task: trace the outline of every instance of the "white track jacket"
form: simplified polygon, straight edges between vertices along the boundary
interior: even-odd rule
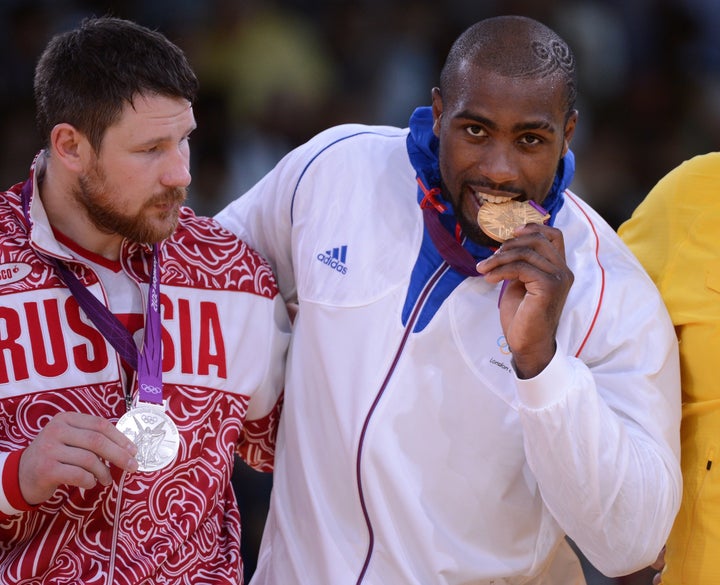
[[[259,184],[216,216],[270,261],[286,301],[300,303],[289,354],[284,407],[278,440],[271,507],[253,585],[387,585],[572,584],[584,582],[579,565],[563,536],[569,535],[595,566],[608,575],[627,574],[654,561],[669,531],[680,500],[679,436],[680,398],[676,337],[656,288],[614,232],[589,206],[568,190],[554,225],[564,233],[567,261],[575,277],[557,335],[557,353],[544,372],[529,381],[516,378],[497,312],[499,288],[479,278],[463,278],[445,264],[426,259],[423,219],[418,205],[416,176],[406,150],[407,129],[347,125],[327,130],[286,156]]]

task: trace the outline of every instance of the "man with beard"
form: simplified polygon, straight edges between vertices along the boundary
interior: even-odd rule
[[[0,581],[7,583],[241,583],[240,518],[230,481],[235,451],[258,469],[270,469],[290,323],[271,271],[256,253],[211,219],[198,218],[182,204],[190,181],[188,139],[195,126],[192,105],[198,82],[183,53],[162,35],[122,19],[102,18],[85,20],[77,29],[53,37],[36,66],[35,91],[39,128],[46,145],[33,162],[29,178],[0,196],[0,295]]]
[[[415,110],[408,129],[347,125],[329,129],[290,153],[257,185],[216,217],[269,258],[286,301],[299,304],[287,366],[286,394],[278,441],[271,505],[253,585],[522,584],[565,585],[583,583],[582,572],[564,537],[568,534],[596,567],[611,576],[632,572],[654,561],[671,527],[680,500],[679,435],[680,402],[677,346],[672,325],[655,287],[613,230],[569,188],[575,167],[569,144],[576,126],[574,57],[565,42],[541,23],[523,17],[497,17],[471,26],[452,46],[429,108]]]

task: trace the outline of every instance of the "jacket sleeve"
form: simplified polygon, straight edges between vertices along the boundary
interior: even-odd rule
[[[295,198],[301,181],[312,181],[315,163],[321,161],[324,153],[335,144],[367,129],[364,125],[347,124],[325,130],[289,153],[251,189],[224,208],[215,217],[225,228],[233,232],[261,254],[270,264],[276,276],[281,294],[288,304],[297,304],[297,285],[293,264],[293,251],[296,238],[295,231],[304,230],[303,226],[295,223],[298,216],[297,207],[301,204]]]
[[[15,515],[25,511],[31,510],[36,506],[32,506],[25,501],[19,486],[19,463],[23,450],[8,452],[0,452],[0,519]]]
[[[245,369],[245,375],[256,375],[249,372],[255,372],[259,379],[253,384],[255,390],[249,402],[241,435],[237,447],[237,451],[247,464],[260,471],[271,471],[283,397],[284,375],[284,367],[290,334],[290,324],[284,302],[280,295],[276,294],[273,299],[261,298],[254,306],[250,318],[255,321],[245,324],[245,328],[252,339],[242,353],[252,359],[252,368]],[[240,355],[236,359],[247,363],[247,358]]]
[[[281,294],[287,303],[297,303],[297,287],[294,274],[292,256],[294,196],[298,185],[318,148],[315,143],[317,139],[294,150],[288,154],[250,190],[236,199],[218,213],[215,217],[225,228],[233,232],[261,254],[269,263],[276,277]]]
[[[556,355],[546,369],[532,380],[517,380],[520,416],[529,466],[536,476],[543,499],[560,526],[571,537],[594,566],[609,577],[631,573],[654,562],[669,533],[680,504],[682,485],[679,461],[680,389],[678,345],[670,319],[655,287],[640,267],[608,275],[603,305],[584,349],[575,356],[568,349],[567,337],[559,334]]]
[[[297,303],[295,278],[293,272],[291,248],[292,236],[292,197],[302,163],[302,152],[294,151],[286,156],[282,161],[248,192],[240,196],[215,216],[221,225],[236,235],[262,256],[269,264],[275,276],[280,292],[273,301],[274,322],[288,318],[288,305]],[[273,393],[272,388],[278,384],[282,387],[282,381],[268,378],[261,389],[251,400],[237,451],[250,466],[260,471],[272,471],[275,442],[278,428],[282,394]],[[287,350],[288,339],[279,334],[270,343],[270,366]]]

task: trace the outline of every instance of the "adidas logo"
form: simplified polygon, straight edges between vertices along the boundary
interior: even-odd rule
[[[347,274],[348,269],[346,265],[345,265],[347,253],[347,244],[339,247],[333,248],[317,255],[317,260],[342,274]]]

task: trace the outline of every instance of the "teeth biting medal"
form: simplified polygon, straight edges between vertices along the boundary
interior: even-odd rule
[[[477,214],[477,222],[482,231],[489,237],[497,241],[502,242],[513,237],[513,233],[516,228],[531,223],[545,224],[551,216],[544,208],[532,201],[524,201],[508,200],[500,203],[484,201]]]

